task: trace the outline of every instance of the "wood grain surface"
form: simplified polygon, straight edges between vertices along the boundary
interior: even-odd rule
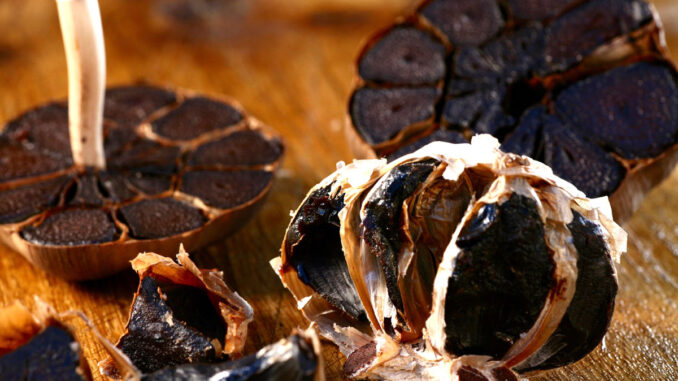
[[[259,215],[233,236],[192,255],[200,266],[222,268],[228,284],[254,305],[255,315],[246,349],[248,353],[288,335],[293,328],[307,326],[290,295],[285,291],[267,262],[277,254],[292,209],[296,208],[309,188],[333,170],[337,161],[352,159],[342,133],[348,95],[353,83],[355,58],[365,38],[414,6],[410,0],[101,0],[108,61],[108,85],[142,82],[190,89],[208,94],[226,94],[239,100],[253,115],[277,129],[286,138],[287,154],[270,196]],[[626,226],[629,233],[629,250],[622,260],[619,273],[621,289],[613,322],[603,344],[581,362],[537,376],[533,380],[678,380],[678,171],[671,178],[653,191]],[[54,1],[45,0],[1,0],[0,5],[0,123],[51,99],[67,96],[66,68]],[[0,246],[0,307],[18,299],[32,307],[34,294],[55,306],[60,311],[75,309],[85,312],[108,339],[115,341],[123,329],[138,277],[130,270],[104,280],[70,284],[33,267],[18,254]],[[673,0],[655,1],[664,21],[670,46],[678,53],[678,4]],[[106,356],[83,325],[78,325],[80,339],[91,367]],[[330,343],[323,346],[329,380],[342,379],[340,371],[344,359]]]

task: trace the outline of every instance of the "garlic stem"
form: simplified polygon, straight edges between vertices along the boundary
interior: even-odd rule
[[[72,153],[75,164],[100,169],[105,169],[105,159],[103,147],[103,130],[102,126],[104,93],[105,89],[105,50],[99,6],[97,0],[56,0],[64,45],[67,60],[69,92],[68,100],[69,116],[69,130]]]

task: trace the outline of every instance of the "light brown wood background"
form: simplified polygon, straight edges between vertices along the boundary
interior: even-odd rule
[[[284,290],[267,261],[277,255],[291,209],[295,209],[309,188],[333,170],[337,161],[352,159],[341,130],[354,73],[353,62],[365,38],[414,6],[412,0],[101,0],[108,61],[108,85],[118,85],[140,81],[235,97],[253,114],[285,135],[288,152],[269,198],[259,215],[236,234],[192,256],[202,266],[222,268],[228,283],[254,305],[255,313],[247,347],[248,352],[286,336],[293,328],[306,325],[291,296]],[[603,345],[579,363],[538,376],[534,380],[677,380],[678,372],[678,171],[650,194],[628,226],[630,251],[623,257],[620,268],[621,289],[612,325]],[[49,0],[1,0],[0,5],[0,123],[53,98],[66,96],[67,88],[65,62],[54,2]],[[123,329],[138,277],[130,270],[104,280],[70,284],[33,267],[18,254],[0,246],[0,307],[18,299],[31,306],[35,294],[61,310],[75,309],[85,312],[108,339],[115,341]],[[678,53],[678,1],[656,0],[674,50]],[[330,343],[323,347],[329,380],[341,379],[340,368],[344,360]],[[91,335],[83,330],[79,335],[92,369],[105,356]],[[176,11],[191,3],[193,17]]]

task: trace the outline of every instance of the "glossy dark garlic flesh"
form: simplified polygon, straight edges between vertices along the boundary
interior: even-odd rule
[[[243,225],[257,210],[270,188],[283,151],[281,139],[234,103],[152,87],[140,86],[109,89],[106,93],[104,112],[104,146],[107,169],[98,171],[73,165],[68,128],[68,111],[65,103],[53,103],[33,109],[7,123],[0,133],[0,241],[21,253],[37,266],[64,278],[77,280],[97,278],[119,271],[139,252],[152,251],[170,256],[182,242],[188,250],[194,250],[230,233]]]
[[[71,329],[60,322],[52,310],[44,304],[39,305],[40,309],[35,315],[30,313],[23,305],[16,303],[10,306],[0,309],[0,379],[9,381],[30,380],[61,381],[82,381],[91,379],[91,373],[83,356],[80,345],[74,337]]]
[[[316,333],[312,330],[296,333],[285,339],[265,347],[253,354],[240,359],[214,364],[198,364],[169,367],[141,377],[141,381],[195,381],[199,380],[228,381],[264,380],[271,381],[324,381],[324,374],[320,349],[320,344]]]
[[[282,245],[282,255],[271,264],[297,300],[300,310],[348,357],[343,369],[348,377],[405,380],[515,380],[525,373],[563,366],[582,358],[600,343],[611,320],[617,288],[615,264],[626,247],[626,233],[611,220],[607,198],[587,199],[581,191],[552,173],[550,168],[525,156],[500,152],[498,141],[489,135],[478,135],[468,145],[435,142],[397,160],[360,160],[341,167],[312,189],[293,216]]]
[[[133,269],[140,275],[139,287],[134,297],[126,329],[116,345],[138,372],[149,374],[165,367],[193,363],[206,363],[223,362],[231,356],[239,356],[242,352],[246,338],[248,325],[254,315],[251,306],[235,292],[231,291],[224,282],[222,273],[216,270],[202,270],[197,268],[186,252],[182,251],[177,256],[177,261],[152,253],[140,253],[132,262]],[[114,356],[100,364],[103,373],[116,378],[121,376]]]
[[[678,157],[675,147],[678,142],[678,94],[676,71],[666,53],[661,25],[651,5],[643,0],[580,0],[568,1],[426,0],[415,13],[371,38],[357,60],[359,80],[350,100],[348,136],[355,153],[360,158],[386,157],[391,160],[413,151],[432,141],[463,142],[475,134],[490,133],[501,141],[503,150],[529,156],[550,166],[555,174],[572,183],[589,197],[609,196],[616,221],[622,221],[631,215],[649,189],[668,176]]]
[[[107,365],[114,370],[114,376],[124,376],[124,380],[141,381],[200,381],[204,380],[221,381],[271,380],[290,381],[325,381],[322,356],[320,352],[321,346],[317,334],[312,327],[305,331],[295,332],[287,338],[267,346],[253,354],[234,360],[225,360],[214,362],[170,362],[156,371],[144,371],[136,366],[139,364],[125,354],[117,352],[115,348],[105,347],[112,356]],[[146,342],[138,342],[139,350],[144,351],[150,343]]]

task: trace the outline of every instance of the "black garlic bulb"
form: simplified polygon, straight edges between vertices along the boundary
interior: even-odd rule
[[[626,247],[626,233],[612,221],[609,203],[606,198],[591,200],[569,183],[554,175],[550,168],[527,157],[500,152],[498,140],[488,135],[479,135],[469,144],[433,143],[389,163],[385,160],[363,160],[344,165],[312,189],[294,214],[282,245],[282,255],[271,263],[307,318],[348,357],[343,370],[351,378],[450,380],[518,380],[523,374],[562,366],[581,359],[600,343],[610,323],[617,291],[615,264]]]

